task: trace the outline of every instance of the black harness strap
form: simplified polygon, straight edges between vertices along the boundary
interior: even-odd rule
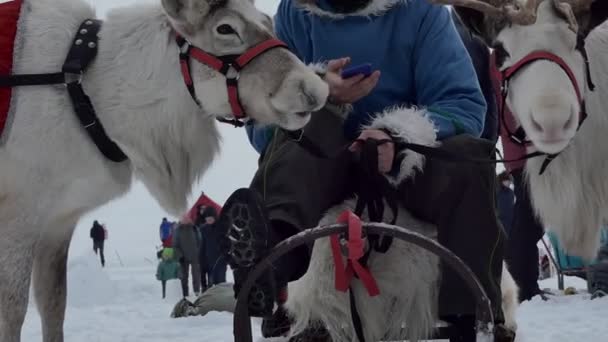
[[[391,209],[393,214],[393,218],[390,224],[395,224],[398,213],[398,201],[397,192],[380,173],[378,169],[378,146],[389,142],[391,140],[382,140],[369,139],[361,141],[362,147],[357,172],[357,188],[356,192],[358,197],[354,213],[360,218],[366,208],[370,222],[382,222],[384,214],[384,200],[388,204]],[[377,235],[374,234],[366,236],[369,243],[369,248],[360,261],[362,265],[366,265],[372,252],[386,253],[392,244],[393,240],[392,236]],[[349,290],[349,295],[351,310],[351,318],[357,337],[360,342],[365,342],[363,327],[357,306],[352,287]]]
[[[40,85],[65,84],[65,76],[63,72],[59,73],[43,74],[28,74],[18,75],[0,76],[0,87],[32,86]]]
[[[103,155],[108,159],[114,162],[122,162],[128,159],[123,152],[107,135],[97,116],[90,99],[85,93],[81,83],[81,78],[84,72],[96,56],[98,49],[98,34],[101,28],[102,21],[98,20],[88,19],[83,22],[79,28],[65,62],[61,70],[67,75],[71,74],[78,75],[79,78],[75,80],[66,80],[67,89],[73,104],[74,110],[80,122],[83,126],[92,140]]]
[[[98,47],[98,35],[103,21],[92,19],[87,19],[80,26],[74,39],[70,50],[62,68],[62,72],[43,74],[29,74],[0,76],[0,87],[8,87],[65,84],[71,100],[75,113],[84,128],[101,153],[108,159],[114,162],[122,162],[128,159],[123,152],[107,135],[96,114],[90,99],[85,93],[81,83],[84,72],[97,55]]]

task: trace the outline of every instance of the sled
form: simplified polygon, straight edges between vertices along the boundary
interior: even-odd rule
[[[418,233],[398,226],[382,223],[364,223],[363,228],[366,234],[383,236],[390,236],[414,244],[435,254],[446,264],[459,274],[474,296],[476,304],[476,314],[477,342],[494,342],[493,323],[493,316],[489,299],[479,281],[467,265],[455,254],[437,242]],[[297,247],[313,242],[318,239],[338,234],[345,234],[348,230],[348,224],[335,224],[306,230],[283,241],[273,248],[270,252],[250,273],[238,295],[234,314],[233,331],[236,342],[253,342],[251,319],[248,310],[248,297],[254,283],[272,263],[290,251]],[[434,339],[450,339],[450,326],[437,327]]]
[[[553,265],[555,266],[557,273],[558,289],[564,291],[564,276],[574,276],[586,279],[586,275],[588,266],[596,263],[598,260],[586,261],[577,256],[569,255],[563,250],[557,237],[553,232],[548,231],[547,236],[550,242],[552,248],[547,244],[543,237],[541,240]],[[601,243],[604,244],[608,243],[608,227],[604,227],[601,232]]]

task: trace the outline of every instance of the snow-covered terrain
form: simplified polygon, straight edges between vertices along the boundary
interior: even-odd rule
[[[155,266],[124,268],[116,265],[102,270],[92,251],[72,260],[69,266],[69,291],[65,330],[66,342],[165,342],[169,341],[190,342],[232,342],[232,314],[211,312],[208,316],[173,319],[169,317],[174,304],[179,300],[181,291],[178,281],[170,281],[168,288],[168,297],[162,300],[160,283],[154,279]],[[608,340],[608,298],[591,300],[584,290],[586,286],[584,282],[576,278],[567,278],[565,286],[573,286],[582,292],[577,295],[552,297],[550,301],[544,302],[538,297],[522,305],[518,313],[519,332],[517,342],[604,342]],[[42,341],[39,317],[32,303],[25,323],[23,341],[30,342]],[[541,282],[541,287],[556,288],[556,279],[549,279]],[[258,323],[254,327],[255,338],[261,342]]]

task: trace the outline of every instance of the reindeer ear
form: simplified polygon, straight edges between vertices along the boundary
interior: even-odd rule
[[[190,35],[195,32],[195,29],[200,26],[206,16],[209,12],[210,4],[213,0],[162,0],[162,5],[167,15],[171,21],[175,29],[182,35]]]
[[[486,14],[476,10],[464,7],[454,6],[453,9],[464,25],[473,34],[481,38],[488,46],[492,46],[495,40],[497,32],[496,27],[492,23],[491,19],[486,16]]]
[[[590,10],[581,15],[577,16],[577,20],[580,25],[580,33],[585,37],[595,28],[600,25],[608,19],[608,1],[604,0],[595,0],[591,5]]]

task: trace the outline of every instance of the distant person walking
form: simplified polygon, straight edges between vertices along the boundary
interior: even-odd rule
[[[90,231],[90,237],[93,241],[93,249],[95,254],[99,254],[102,267],[105,267],[104,246],[104,242],[107,236],[106,229],[96,220],[95,220],[92,227]]]

